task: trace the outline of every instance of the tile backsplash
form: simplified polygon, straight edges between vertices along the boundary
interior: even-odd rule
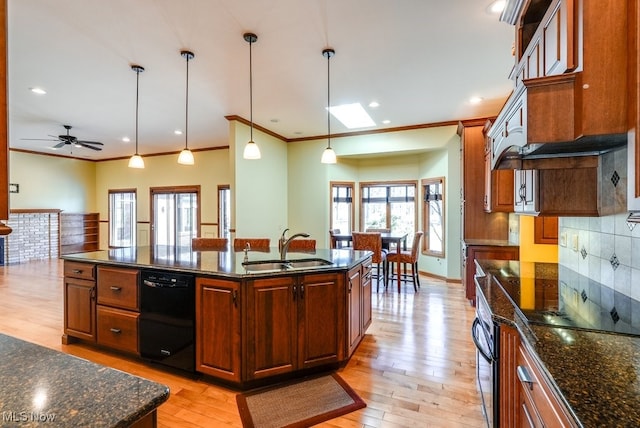
[[[601,186],[602,202],[607,205],[605,212],[612,211],[616,213],[599,217],[559,217],[558,259],[559,263],[585,276],[636,300],[640,301],[640,224],[627,223],[626,197],[627,175],[626,149],[602,156]]]

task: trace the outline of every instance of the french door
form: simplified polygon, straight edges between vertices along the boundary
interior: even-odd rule
[[[200,209],[199,205],[200,193],[200,186],[180,186],[176,187],[167,187],[151,188],[151,246],[161,245],[172,246],[190,246],[192,238],[199,235],[200,225]]]

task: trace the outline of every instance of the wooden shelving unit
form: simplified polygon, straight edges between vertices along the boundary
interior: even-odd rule
[[[60,213],[60,255],[81,252],[95,251],[99,249],[99,213]]]

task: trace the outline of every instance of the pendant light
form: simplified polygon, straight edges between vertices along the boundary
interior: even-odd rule
[[[144,71],[144,68],[138,65],[132,65],[131,68],[136,74],[136,103],[135,126],[135,153],[130,159],[128,165],[129,168],[143,169],[145,167],[143,158],[138,154],[138,116],[139,94],[139,77],[140,73]]]
[[[194,165],[194,158],[192,153],[188,147],[188,106],[189,84],[189,61],[194,58],[194,54],[192,52],[184,50],[186,51],[181,51],[181,56],[186,59],[186,85],[185,108],[185,147],[180,153],[178,159],[178,164],[190,165]]]
[[[322,51],[323,56],[327,59],[327,138],[328,146],[324,151],[321,158],[321,163],[330,164],[334,164],[337,162],[335,153],[331,146],[330,116],[330,58],[335,55],[335,50],[331,48],[327,48]]]
[[[249,64],[250,68],[249,72],[250,100],[250,140],[246,145],[244,149],[243,156],[244,159],[261,159],[261,154],[259,148],[253,140],[253,132],[252,99],[252,52],[251,45],[257,41],[257,35],[250,33],[245,33],[243,36],[245,41],[249,42]]]

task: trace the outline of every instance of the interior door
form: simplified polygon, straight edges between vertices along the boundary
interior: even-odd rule
[[[191,188],[151,188],[152,204],[151,245],[156,246],[160,245],[173,246],[191,246],[191,239],[199,235],[200,225],[199,196],[199,189]]]

